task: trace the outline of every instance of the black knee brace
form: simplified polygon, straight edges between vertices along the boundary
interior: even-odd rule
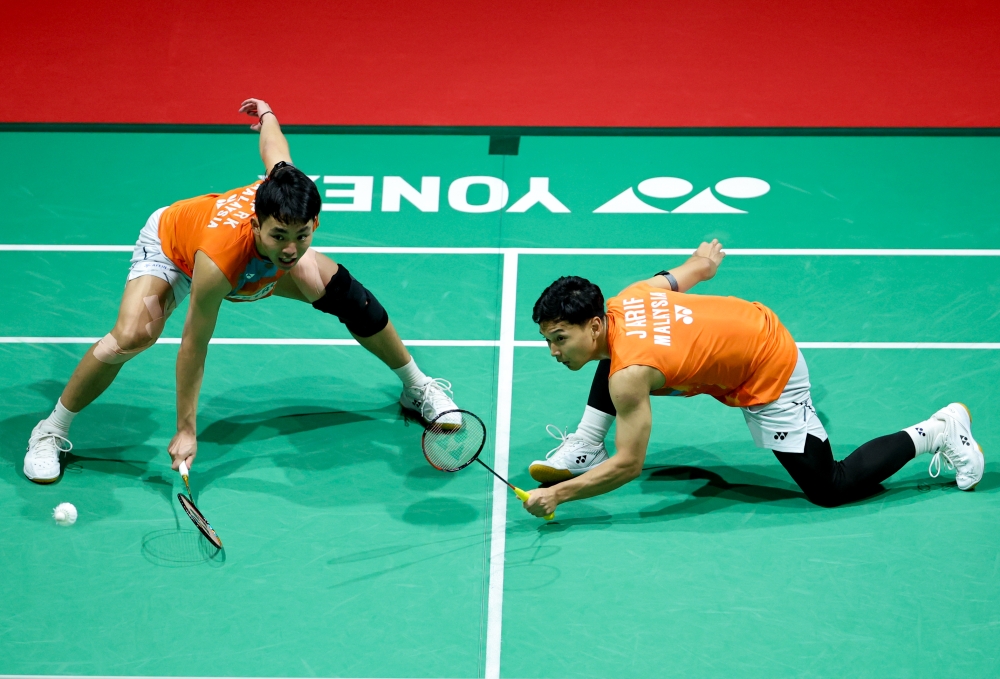
[[[337,316],[353,335],[364,338],[374,335],[384,329],[388,323],[388,314],[375,297],[359,282],[355,279],[343,265],[339,265],[339,269],[327,285],[325,295],[312,304],[315,309]]]

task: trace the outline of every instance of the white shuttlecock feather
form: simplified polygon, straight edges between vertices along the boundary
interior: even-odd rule
[[[53,517],[58,525],[67,526],[74,524],[79,516],[76,507],[70,503],[60,503],[53,511]]]

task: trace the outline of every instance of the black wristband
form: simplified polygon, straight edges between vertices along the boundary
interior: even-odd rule
[[[672,291],[677,292],[679,291],[679,285],[676,279],[669,271],[663,270],[654,275],[663,276],[667,279]]]
[[[262,121],[263,116],[269,114],[269,113],[275,117],[276,119],[276,115],[272,112],[274,111],[266,111],[258,116],[259,123],[261,121]]]

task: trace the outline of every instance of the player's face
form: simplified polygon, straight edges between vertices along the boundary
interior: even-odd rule
[[[303,225],[286,225],[276,221],[273,217],[269,217],[255,230],[258,236],[257,243],[259,252],[279,268],[286,271],[294,267],[310,245],[315,227],[315,219]]]
[[[546,339],[552,356],[558,361],[571,370],[575,371],[580,369],[593,358],[598,347],[597,338],[601,328],[601,321],[598,317],[579,325],[573,324],[563,321],[539,323],[539,331]]]

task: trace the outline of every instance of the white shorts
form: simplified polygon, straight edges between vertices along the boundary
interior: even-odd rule
[[[164,255],[158,232],[160,217],[166,208],[157,209],[150,217],[140,233],[134,249],[127,280],[131,281],[142,276],[151,275],[168,282],[173,290],[175,307],[190,293],[191,279]]]
[[[771,403],[741,408],[749,429],[757,446],[779,452],[794,453],[804,453],[806,436],[810,434],[825,442],[828,436],[814,409],[811,399],[808,367],[801,351],[799,351],[796,366],[789,380],[779,398]]]

